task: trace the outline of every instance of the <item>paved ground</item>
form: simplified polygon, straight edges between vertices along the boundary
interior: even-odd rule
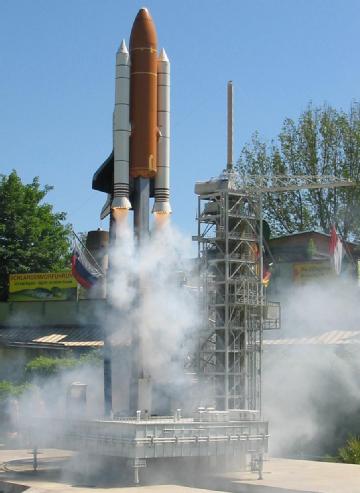
[[[45,450],[39,454],[39,471],[35,473],[32,470],[31,454],[26,450],[0,450],[0,481],[6,481],[7,487],[0,483],[0,493],[17,493],[21,491],[10,484],[24,485],[29,493],[42,493],[55,491],[67,493],[87,493],[91,492],[104,493],[206,493],[222,492],[243,493],[360,493],[360,466],[354,465],[336,464],[284,459],[271,459],[265,463],[263,480],[257,480],[255,475],[242,473],[210,474],[201,477],[197,474],[193,475],[189,474],[183,475],[180,481],[169,481],[169,477],[165,480],[161,472],[151,478],[152,484],[145,478],[146,484],[142,486],[133,486],[129,480],[124,480],[122,486],[113,484],[97,484],[87,485],[73,474],[65,473],[71,453],[65,451]]]
[[[336,493],[360,493],[360,465],[340,464],[300,460],[278,459],[271,459],[265,464],[264,471],[264,479],[260,481],[246,479],[238,473],[228,474],[225,477],[233,483],[233,489],[228,491],[262,493],[262,491],[270,493],[279,492],[283,493],[287,492]],[[244,485],[253,486],[247,490],[240,487]],[[258,488],[260,482],[266,488],[262,490]],[[238,484],[238,489],[234,489],[234,484]]]

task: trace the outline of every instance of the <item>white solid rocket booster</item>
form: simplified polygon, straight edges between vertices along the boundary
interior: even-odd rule
[[[131,205],[129,199],[129,140],[131,131],[129,118],[130,98],[130,58],[124,39],[116,55],[115,103],[115,107],[113,117],[113,138],[114,160],[114,178],[112,208],[130,209]]]
[[[162,213],[167,214],[171,213],[171,208],[169,200],[170,196],[170,104],[170,62],[163,48],[158,58],[157,69],[157,97],[158,101],[157,116],[157,121],[160,134],[158,141],[158,153],[157,172],[154,183],[154,194],[155,200],[153,210],[154,213]]]

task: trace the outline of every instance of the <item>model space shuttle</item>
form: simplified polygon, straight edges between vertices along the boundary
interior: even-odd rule
[[[113,209],[133,209],[138,219],[149,211],[149,198],[154,197],[153,213],[170,214],[171,210],[169,199],[170,133],[170,63],[164,49],[159,55],[157,49],[157,36],[155,26],[150,14],[145,7],[138,12],[132,27],[128,51],[124,40],[116,55],[115,107],[113,115],[113,151],[93,176],[93,189],[108,193],[108,199],[101,212],[101,218],[105,218]],[[146,224],[138,224],[137,227],[146,227]]]

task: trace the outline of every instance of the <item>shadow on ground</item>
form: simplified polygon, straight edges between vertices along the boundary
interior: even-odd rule
[[[76,455],[71,458],[47,459],[40,459],[37,472],[32,470],[32,461],[28,459],[10,461],[4,464],[0,479],[20,484],[30,484],[34,481],[41,489],[41,483],[47,484],[51,483],[71,485],[76,492],[76,488],[106,489],[130,487],[134,486],[134,473],[132,469],[126,466],[125,462],[109,458],[105,461],[98,457],[87,455]],[[246,479],[246,484],[241,482],[242,474],[216,470],[208,460],[201,463],[197,460],[185,459],[175,460],[173,459],[153,462],[148,460],[148,467],[140,470],[141,487],[160,485],[172,485],[213,491],[235,493],[293,493],[294,490],[266,486],[262,485],[256,474],[244,473],[243,479]],[[9,490],[0,485],[0,493],[21,493],[26,488]],[[314,493],[308,491],[302,493]]]

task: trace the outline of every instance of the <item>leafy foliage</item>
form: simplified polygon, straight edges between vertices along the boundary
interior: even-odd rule
[[[30,380],[36,377],[45,378],[58,374],[62,371],[70,370],[77,367],[85,365],[100,365],[102,361],[101,357],[97,351],[92,351],[78,358],[72,356],[59,358],[55,358],[44,356],[38,356],[25,365],[25,374],[27,379]]]
[[[354,464],[360,464],[360,437],[351,436],[347,441],[344,447],[339,449],[339,455],[342,462]]]
[[[74,368],[77,364],[75,358],[54,358],[43,356],[39,356],[26,364],[25,369],[25,375],[31,378],[36,376],[39,377],[48,377],[56,374],[60,371],[66,369],[70,369]]]
[[[81,365],[102,366],[103,362],[103,357],[100,350],[92,350],[81,356],[78,360],[80,365]]]
[[[360,104],[352,103],[349,112],[339,111],[329,106],[315,108],[310,104],[297,121],[286,118],[278,137],[269,144],[262,141],[257,133],[253,134],[252,141],[243,148],[237,167],[240,173],[256,175],[260,174],[271,177],[273,175],[335,175],[340,178],[350,179],[358,185],[360,181]],[[267,194],[264,198],[264,215],[275,233],[282,234],[315,229],[328,233],[335,222],[343,239],[360,239],[360,224],[358,220],[360,209],[360,191],[358,186],[350,188],[306,190],[299,191]]]
[[[9,381],[3,380],[4,381],[0,381],[0,401],[3,401],[11,397],[17,397],[23,393],[28,387],[28,385],[26,384],[15,384]]]
[[[44,272],[59,271],[69,266],[70,248],[70,239],[71,227],[62,223],[67,218],[65,213],[54,213],[52,205],[42,202],[45,197],[52,187],[48,186],[41,188],[38,178],[34,178],[31,184],[23,184],[15,170],[8,175],[0,175],[0,299],[6,299],[7,291],[8,274],[13,273]]]

